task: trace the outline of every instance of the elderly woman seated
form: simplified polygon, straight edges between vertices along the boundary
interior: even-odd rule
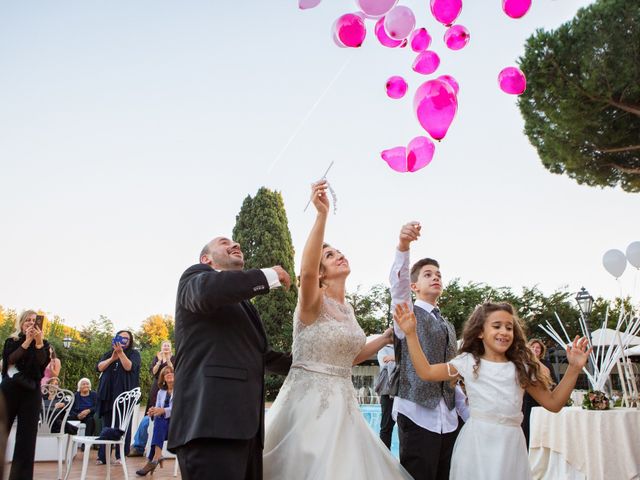
[[[75,394],[75,399],[68,419],[80,421],[81,423],[85,424],[85,435],[90,436],[94,435],[95,429],[95,421],[94,417],[97,406],[97,393],[91,389],[91,381],[87,378],[81,378],[77,384],[77,391]]]
[[[168,432],[173,400],[174,374],[174,370],[172,366],[165,366],[161,371],[158,380],[159,391],[158,392],[155,406],[150,408],[147,413],[154,421],[151,446],[147,462],[144,467],[136,472],[138,476],[146,476],[149,472],[153,473],[158,464],[162,464],[162,458],[161,458],[164,441],[168,438]]]

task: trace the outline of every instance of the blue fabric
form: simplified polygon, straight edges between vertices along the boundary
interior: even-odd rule
[[[149,416],[145,415],[141,421],[134,437],[134,440],[132,446],[139,451],[144,452],[148,439],[148,427],[150,420]]]
[[[164,441],[168,439],[168,434],[170,419],[168,419],[163,416],[159,416],[154,418],[153,432],[152,437],[151,447],[148,456],[149,460],[153,460],[154,450],[153,446],[156,446],[161,449],[162,449]]]
[[[74,403],[70,412],[70,416],[74,418],[81,412],[86,409],[90,409],[89,417],[95,414],[97,406],[97,394],[94,390],[90,391],[88,396],[83,396],[78,392],[75,393],[75,398]]]

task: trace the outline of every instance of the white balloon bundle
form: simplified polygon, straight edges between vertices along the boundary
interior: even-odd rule
[[[607,272],[609,273],[617,279],[621,277],[626,268],[627,262],[637,269],[640,269],[640,240],[630,243],[626,250],[626,254],[617,249],[608,250],[603,256],[603,265]]]

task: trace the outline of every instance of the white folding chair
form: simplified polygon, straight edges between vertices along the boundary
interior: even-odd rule
[[[68,441],[68,436],[65,432],[65,428],[70,411],[75,399],[74,393],[69,390],[62,389],[55,385],[47,385],[40,386],[43,395],[42,404],[42,408],[40,414],[40,420],[37,433],[38,437],[44,437],[55,438],[57,442],[58,474],[57,478],[62,480],[62,463],[67,445],[63,442]],[[58,431],[54,431],[54,427],[59,427]]]
[[[124,478],[128,479],[126,463],[126,456],[124,454],[126,435],[134,410],[139,401],[141,394],[141,389],[138,387],[132,390],[122,393],[114,400],[112,421],[111,428],[117,428],[124,432],[119,440],[100,440],[95,436],[72,436],[69,444],[67,465],[66,480],[70,473],[73,461],[71,452],[76,444],[84,444],[83,464],[81,480],[85,480],[88,468],[88,464],[90,455],[90,447],[93,445],[105,445],[106,449],[106,462],[107,474],[106,479],[110,479],[110,467],[111,445],[115,446],[119,445],[121,454],[120,460],[124,473]]]

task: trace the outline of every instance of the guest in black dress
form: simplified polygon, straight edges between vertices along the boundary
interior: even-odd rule
[[[534,353],[541,363],[554,384],[559,383],[553,371],[551,363],[545,358],[546,348],[544,344],[540,339],[535,338],[530,340],[527,344],[530,349]],[[532,408],[539,406],[535,399],[525,392],[523,400],[522,408],[524,416],[523,418],[522,427],[526,440],[527,448],[529,447],[530,433],[530,417]]]
[[[102,420],[103,427],[111,427],[113,413],[113,401],[122,393],[139,387],[139,376],[141,360],[139,352],[134,347],[133,333],[123,330],[117,333],[112,344],[112,350],[105,353],[97,364],[97,369],[101,374],[97,393],[98,401],[97,413]],[[98,453],[98,464],[105,464],[106,462],[104,446],[100,446]],[[131,428],[127,428],[124,455],[129,452],[131,432]],[[121,453],[116,446],[116,459],[120,459]],[[116,341],[120,337],[120,341]]]
[[[50,360],[48,342],[44,340],[42,332],[35,323],[37,312],[28,309],[18,317],[16,332],[5,341],[2,359],[2,381],[0,387],[6,403],[7,421],[7,428],[9,432],[16,417],[18,418],[14,451],[9,480],[28,480],[33,478],[33,468],[38,424],[42,398],[40,388],[40,383],[46,367]]]

